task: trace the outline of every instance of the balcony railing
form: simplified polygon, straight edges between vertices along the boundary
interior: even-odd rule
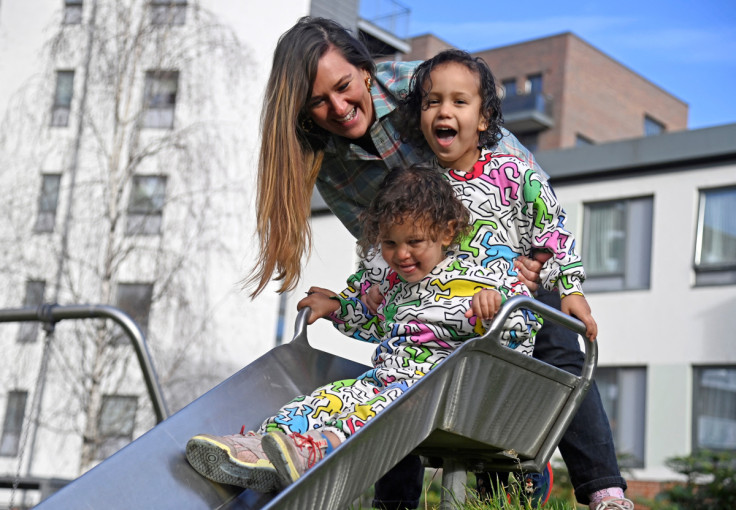
[[[541,93],[532,93],[521,95],[511,95],[504,98],[502,102],[502,110],[504,118],[504,124],[506,128],[515,133],[535,132],[550,128],[554,126],[553,110],[553,102],[552,98]]]
[[[402,40],[406,39],[408,32],[410,9],[402,4],[394,0],[360,0],[360,17],[374,25]]]

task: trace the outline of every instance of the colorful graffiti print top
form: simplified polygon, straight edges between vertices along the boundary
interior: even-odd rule
[[[541,282],[546,289],[552,291],[556,289],[562,297],[575,293],[582,294],[582,285],[585,275],[581,260],[575,250],[575,237],[565,229],[565,213],[548,183],[546,177],[529,167],[525,161],[514,156],[483,149],[479,159],[470,172],[463,172],[451,169],[440,169],[453,187],[457,195],[470,212],[473,230],[459,247],[459,257],[466,257],[478,265],[492,269],[494,273],[517,277],[513,267],[513,260],[520,255],[530,255],[533,250],[547,250],[552,256],[544,265],[540,273]]]
[[[360,298],[360,286],[351,286],[339,296],[340,309],[329,318],[343,334],[365,341],[380,343],[373,356],[374,372],[373,377],[384,383],[421,377],[466,340],[484,334],[487,325],[475,317],[466,318],[464,314],[471,307],[472,297],[482,289],[495,289],[501,293],[504,300],[513,295],[529,295],[528,289],[518,279],[494,274],[492,270],[474,265],[450,254],[422,280],[414,283],[406,282],[390,269],[379,285],[384,298],[375,316],[370,315]],[[541,326],[540,318],[525,310],[516,310],[507,320],[502,333],[501,343],[530,356],[533,349],[533,337]],[[385,262],[379,256],[365,260],[362,269],[348,281],[358,285],[366,279],[365,273],[372,271],[382,272]]]

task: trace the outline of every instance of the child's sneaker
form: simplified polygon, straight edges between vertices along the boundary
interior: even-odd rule
[[[310,431],[304,434],[294,433],[288,435],[280,431],[274,431],[264,435],[262,443],[264,451],[276,469],[283,484],[287,485],[294,482],[310,468],[322,459],[330,446],[328,442],[320,432]]]
[[[262,492],[271,492],[280,489],[281,485],[276,470],[265,454],[261,445],[262,436],[249,431],[247,434],[239,434],[224,436],[214,436],[206,434],[196,435],[189,440],[186,447],[186,453],[187,459],[194,469],[205,477],[215,482],[233,485]]]
[[[613,499],[602,501],[596,506],[596,510],[634,510],[634,503],[630,500],[626,498],[617,498]]]

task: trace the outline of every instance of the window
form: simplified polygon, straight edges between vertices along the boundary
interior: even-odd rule
[[[695,367],[694,371],[693,408],[693,449],[727,450],[736,451],[736,367]]]
[[[35,232],[53,232],[55,224],[55,219],[58,201],[59,187],[61,178],[61,174],[46,174],[42,176],[41,189],[39,199],[38,212],[34,228]]]
[[[155,235],[160,233],[165,196],[166,178],[162,176],[134,176],[128,208],[126,231],[126,235]]]
[[[645,116],[644,121],[644,136],[650,136],[657,135],[663,133],[665,130],[665,126],[660,122],[656,120],[649,116]]]
[[[27,391],[9,391],[7,397],[6,410],[3,425],[2,435],[0,438],[0,456],[15,456],[18,454],[27,398]]]
[[[105,459],[125,446],[132,440],[135,424],[135,420],[137,409],[137,396],[104,395],[102,401],[99,417],[98,428],[101,440],[97,452],[97,459]]]
[[[543,79],[542,74],[536,74],[534,75],[529,75],[527,78],[527,92],[531,94],[541,94],[542,92]]]
[[[591,139],[579,134],[576,135],[575,145],[576,147],[580,147],[594,145],[594,143]]]
[[[64,0],[63,24],[80,24],[82,19],[82,0]]]
[[[700,190],[695,257],[696,284],[701,285],[736,284],[736,216],[732,213],[736,207],[736,186],[712,189]]]
[[[183,25],[185,22],[187,0],[152,0],[151,5],[151,23],[155,25]]]
[[[621,368],[617,367],[598,367],[595,374],[595,379],[601,395],[601,399],[609,420],[617,453],[622,455],[621,467],[644,467],[644,454],[646,402],[646,369],[642,367]]]
[[[23,303],[23,308],[35,308],[43,304],[45,285],[45,281],[26,281],[25,296]],[[18,339],[18,343],[31,343],[37,340],[39,329],[39,323],[35,321],[26,321],[20,323]]]
[[[635,198],[585,204],[583,235],[584,242],[583,261],[587,276],[585,287],[586,291],[609,291],[647,289],[650,284],[653,202],[653,197]]]
[[[502,87],[504,91],[505,96],[503,97],[508,97],[513,96],[517,94],[516,84],[516,80],[512,78],[513,79],[507,79],[502,81]]]
[[[51,126],[60,127],[64,127],[68,125],[73,91],[74,71],[57,71],[56,76],[56,86],[52,111],[51,122]]]
[[[175,104],[178,87],[178,71],[148,71],[145,78],[143,126],[150,128],[173,128]]]
[[[119,283],[117,289],[116,303],[118,307],[129,315],[140,327],[143,333],[147,335],[149,316],[152,299],[153,284],[144,283]],[[127,345],[129,341],[128,337],[119,329],[113,341],[117,344],[123,344]]]

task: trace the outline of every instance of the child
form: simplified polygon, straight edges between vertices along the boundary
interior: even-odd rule
[[[410,89],[401,106],[401,134],[417,145],[424,141],[434,154],[438,168],[449,181],[471,214],[472,233],[460,248],[461,257],[467,257],[476,264],[513,274],[515,257],[541,251],[549,256],[540,273],[541,282],[546,289],[559,291],[562,301],[562,311],[581,320],[586,325],[586,336],[592,341],[597,337],[597,327],[582,291],[582,285],[585,275],[580,258],[576,253],[574,236],[564,228],[565,214],[545,176],[532,169],[528,163],[514,156],[493,152],[486,147],[492,147],[501,136],[501,107],[492,73],[484,61],[459,50],[446,50],[419,65],[410,84]]]
[[[403,136],[418,145],[425,140],[435,156],[438,169],[449,181],[471,214],[472,232],[460,248],[458,258],[466,257],[469,262],[514,275],[514,258],[544,251],[546,260],[540,273],[541,284],[548,290],[560,292],[562,311],[581,320],[586,328],[586,337],[592,342],[597,336],[597,325],[582,291],[582,285],[585,275],[580,258],[575,252],[575,239],[564,227],[565,215],[545,176],[535,172],[527,162],[508,154],[495,153],[490,150],[501,137],[501,106],[492,73],[484,61],[459,50],[447,50],[420,64],[414,74],[409,91],[401,106]],[[590,494],[590,508],[612,508],[633,509],[633,503],[625,498],[621,487],[614,486]]]
[[[317,389],[310,395],[297,397],[261,425],[259,432],[221,437],[197,435],[187,443],[187,458],[196,470],[212,480],[266,492],[290,483],[359,429],[465,341],[485,332],[483,322],[492,319],[505,299],[512,295],[529,295],[528,289],[516,278],[506,273],[500,274],[456,258],[449,250],[468,230],[468,212],[442,175],[426,167],[393,170],[380,187],[375,198],[362,217],[364,227],[361,245],[368,267],[376,258],[366,254],[370,246],[380,246],[389,270],[379,284],[384,297],[375,319],[357,297],[357,288],[341,296],[314,287],[297,307],[311,307],[310,323],[319,318],[329,318],[343,333],[379,343],[373,358],[373,368],[356,379],[332,383]],[[534,314],[516,309],[505,323],[501,339],[505,344],[529,354],[540,323]],[[363,275],[357,275],[348,281],[359,281]]]

